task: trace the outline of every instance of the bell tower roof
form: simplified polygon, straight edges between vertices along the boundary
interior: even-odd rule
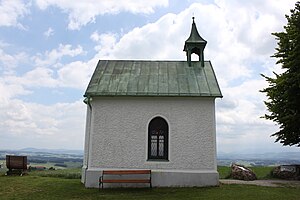
[[[200,61],[202,66],[204,66],[204,56],[203,52],[205,47],[207,43],[207,41],[203,39],[200,35],[198,31],[193,16],[192,21],[193,19],[191,31],[189,38],[185,41],[185,43],[183,51],[186,51],[188,64],[191,66],[191,54],[194,53],[198,55],[199,57],[199,61]]]
[[[192,25],[191,32],[189,37],[185,42],[185,48],[183,49],[187,49],[186,48],[187,43],[200,43],[204,44],[204,46],[206,45],[207,41],[202,38],[199,33],[196,26],[194,19],[194,17],[192,17],[193,22]]]

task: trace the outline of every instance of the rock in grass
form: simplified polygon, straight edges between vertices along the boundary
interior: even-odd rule
[[[289,180],[300,180],[300,165],[280,165],[282,166],[275,167],[272,171],[272,176],[275,178],[277,178]]]
[[[234,179],[243,180],[248,181],[257,180],[257,178],[254,172],[250,169],[242,165],[232,164],[231,168],[231,172],[230,177]]]

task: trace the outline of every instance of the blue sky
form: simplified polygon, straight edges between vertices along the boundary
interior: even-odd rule
[[[282,31],[286,23],[285,14],[289,14],[289,10],[294,7],[295,1],[287,0],[244,1],[232,0],[186,0],[155,0],[147,1],[127,0],[123,1],[111,0],[89,0],[83,1],[61,0],[0,0],[0,149],[18,149],[27,147],[50,148],[83,149],[84,139],[86,108],[82,96],[94,69],[99,59],[140,59],[163,60],[185,60],[185,54],[182,50],[191,28],[191,17],[194,16],[200,35],[208,41],[205,51],[205,59],[212,61],[224,98],[216,100],[217,142],[219,152],[243,152],[300,151],[297,147],[284,147],[274,142],[275,138],[269,136],[279,128],[273,123],[260,118],[266,111],[263,101],[267,98],[258,91],[268,85],[259,74],[272,75],[272,71],[281,72],[280,66],[275,65],[276,60],[271,57],[277,44],[271,32]]]

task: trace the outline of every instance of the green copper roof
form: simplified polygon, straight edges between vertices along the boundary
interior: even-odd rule
[[[205,66],[202,68],[200,62],[196,61],[189,67],[187,61],[152,61],[130,60],[100,60],[98,63],[84,96],[86,97],[99,96],[201,96],[222,97],[213,69],[209,61],[205,61]]]

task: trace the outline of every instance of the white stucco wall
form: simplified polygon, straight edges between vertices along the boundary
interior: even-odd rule
[[[86,119],[85,136],[84,152],[83,163],[82,172],[81,181],[82,183],[86,182],[86,173],[88,160],[89,152],[88,154],[89,148],[90,135],[91,125],[91,117],[92,111],[91,113],[91,108],[88,104],[87,106]]]
[[[192,97],[191,98],[185,97],[103,97],[99,98],[94,98],[91,102],[92,107],[90,136],[86,138],[86,145],[89,141],[89,151],[89,155],[84,154],[88,161],[88,168],[92,170],[95,169],[150,169],[166,171],[174,170],[177,171],[212,171],[216,172],[216,147],[215,124],[215,113],[214,98]],[[169,123],[169,162],[147,161],[148,140],[148,124],[155,116],[161,116]]]

